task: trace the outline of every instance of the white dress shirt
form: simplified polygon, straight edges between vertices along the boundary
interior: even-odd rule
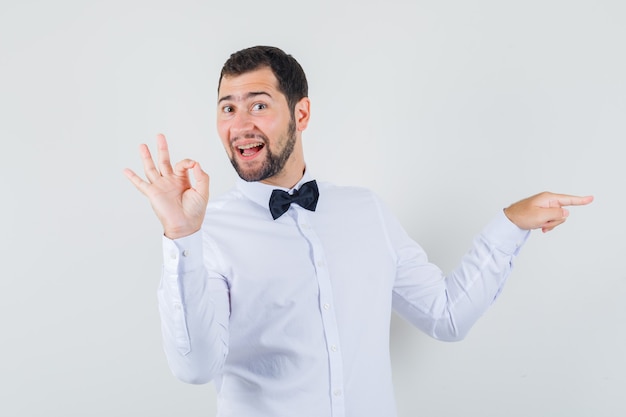
[[[422,248],[409,237],[398,222],[373,193],[363,188],[337,186],[323,182],[319,183],[320,197],[315,213],[293,204],[283,216],[273,221],[267,205],[273,186],[239,180],[234,190],[210,202],[201,232],[178,240],[163,239],[164,261],[162,280],[158,292],[165,351],[171,371],[184,382],[203,383],[213,380],[218,392],[218,417],[392,417],[396,415],[392,384],[389,345],[390,320],[393,309],[424,332],[439,340],[460,340],[497,297],[512,267],[512,262],[529,233],[512,224],[501,211],[476,238],[458,268],[448,276],[430,262]],[[312,179],[307,173],[295,188]]]

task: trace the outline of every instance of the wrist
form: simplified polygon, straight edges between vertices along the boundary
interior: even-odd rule
[[[201,229],[199,228],[192,229],[188,228],[181,228],[177,229],[166,229],[163,233],[166,238],[173,240],[180,239],[191,235],[196,233]]]

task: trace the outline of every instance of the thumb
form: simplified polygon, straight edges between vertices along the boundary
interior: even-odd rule
[[[196,185],[195,187],[197,192],[207,201],[209,197],[209,188],[210,178],[208,174],[202,170],[199,161],[194,164],[192,172],[194,177],[196,181]]]

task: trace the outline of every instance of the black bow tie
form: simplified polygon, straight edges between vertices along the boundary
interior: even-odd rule
[[[311,211],[315,211],[319,195],[319,191],[315,180],[313,180],[303,184],[298,190],[294,190],[293,194],[290,194],[282,190],[273,190],[269,202],[269,208],[274,220],[278,218],[288,210],[291,203],[296,203],[302,207]]]

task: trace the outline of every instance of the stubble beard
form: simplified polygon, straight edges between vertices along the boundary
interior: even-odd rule
[[[240,178],[248,182],[261,181],[274,176],[281,172],[294,150],[296,141],[296,134],[295,120],[291,119],[287,129],[286,135],[279,138],[278,143],[284,142],[284,146],[280,152],[276,154],[272,153],[269,147],[268,139],[263,136],[259,136],[264,140],[266,151],[266,155],[265,159],[258,168],[243,169],[234,156],[230,158],[232,166],[233,166]],[[237,152],[237,149],[233,149],[233,152]]]

